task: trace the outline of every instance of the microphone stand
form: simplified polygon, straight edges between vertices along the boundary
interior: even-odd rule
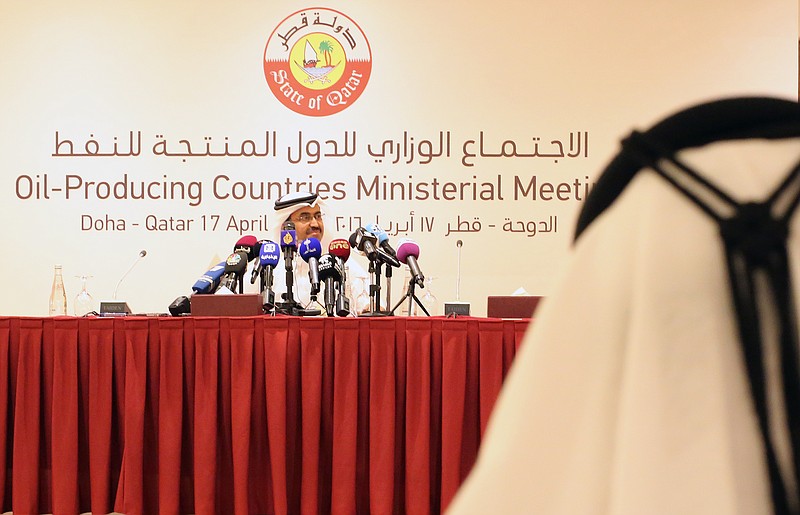
[[[374,281],[370,286],[370,312],[359,315],[364,317],[375,316],[386,316],[391,314],[380,310],[380,278],[382,273],[381,268],[382,264],[377,257],[373,260],[370,260],[369,270],[370,277],[374,277]]]
[[[387,264],[385,274],[386,272],[386,300],[385,305],[387,309],[392,305],[391,303],[392,271],[393,267]]]
[[[410,280],[408,289],[406,293],[392,309],[388,314],[393,315],[397,308],[408,298],[408,308],[409,316],[411,315],[413,306],[413,302],[416,302],[418,306],[422,309],[426,316],[431,316],[428,311],[415,294],[415,288],[417,284],[416,279],[412,277]]]
[[[350,305],[350,301],[347,297],[346,293],[347,269],[344,261],[341,261],[341,258],[336,257],[337,261],[341,262],[342,275],[340,280],[337,284],[337,294],[335,302],[336,310],[336,315],[340,317],[345,317],[351,314]],[[352,313],[354,317],[357,314]]]
[[[275,315],[275,295],[272,289],[272,270],[270,269],[262,268],[260,274],[260,291],[262,294],[262,300],[263,308],[265,313]]]
[[[327,312],[326,308],[321,304],[317,298],[317,294],[311,294],[309,303],[299,314],[302,316],[314,316],[322,314],[323,312]],[[314,308],[310,307],[315,304],[318,305],[321,309]]]
[[[280,313],[293,316],[301,315],[299,303],[294,299],[293,288],[294,275],[292,254],[291,250],[286,253],[284,259],[285,265],[286,283],[287,291],[282,294],[283,302],[276,304],[276,313]]]
[[[380,294],[381,288],[382,264],[381,262],[376,260],[374,268],[374,275],[375,281],[373,286],[370,290],[370,294],[372,298],[372,310],[375,312],[381,312]]]
[[[325,307],[318,299],[318,295],[321,290],[321,285],[318,281],[316,289],[312,283],[309,298],[309,303],[302,309],[298,312],[302,316],[317,316],[327,311]],[[315,303],[321,309],[312,308]],[[309,280],[311,283],[311,272],[309,269]],[[308,267],[311,267],[310,262]]]
[[[294,316],[317,316],[321,314],[322,310],[314,308],[303,308],[300,303],[294,299],[293,290],[293,279],[294,273],[292,260],[288,260],[286,267],[286,276],[287,292],[281,295],[285,301],[276,305],[276,314],[279,313]],[[316,294],[311,296],[311,302],[317,302],[316,298]]]

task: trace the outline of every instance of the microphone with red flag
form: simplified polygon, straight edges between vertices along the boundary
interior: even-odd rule
[[[336,296],[336,314],[341,317],[349,316],[350,312],[350,302],[345,293],[347,280],[345,262],[349,259],[351,252],[351,247],[347,240],[341,239],[335,239],[329,245],[329,253],[336,258],[341,277],[336,284],[337,291]]]

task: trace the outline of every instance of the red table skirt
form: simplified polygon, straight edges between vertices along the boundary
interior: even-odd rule
[[[356,513],[439,513],[444,509],[473,465],[488,417],[527,326],[527,321],[466,318],[324,318],[252,317],[230,318],[4,318],[0,318],[0,436],[6,443],[0,446],[0,480],[3,512],[69,514],[84,512],[235,514]]]

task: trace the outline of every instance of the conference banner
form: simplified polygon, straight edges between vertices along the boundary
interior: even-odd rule
[[[0,62],[4,71],[0,87],[0,218],[7,279],[0,301],[0,315],[46,315],[54,265],[63,265],[70,315],[83,282],[96,302],[121,298],[137,313],[163,313],[176,297],[190,294],[192,283],[210,267],[224,260],[242,235],[275,239],[274,201],[289,192],[314,192],[323,200],[326,235],[346,238],[360,227],[378,223],[393,244],[407,237],[420,245],[418,262],[427,282],[416,293],[438,315],[447,301],[471,302],[473,315],[485,315],[487,295],[549,295],[569,254],[576,216],[596,180],[627,134],[697,102],[738,95],[798,96],[798,7],[796,1],[562,2],[553,1],[452,3],[411,1],[402,3],[249,1],[27,2],[9,0],[0,5]],[[392,282],[397,300],[409,276],[400,268]],[[354,253],[350,258],[367,267],[366,258]]]

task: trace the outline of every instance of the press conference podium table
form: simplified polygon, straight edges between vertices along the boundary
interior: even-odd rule
[[[259,316],[255,317],[72,318],[0,317],[0,436],[6,443],[0,446],[0,491],[2,510],[17,513],[101,513],[152,514],[439,513],[444,509],[473,465],[489,415],[529,320],[418,318],[300,318]]]

